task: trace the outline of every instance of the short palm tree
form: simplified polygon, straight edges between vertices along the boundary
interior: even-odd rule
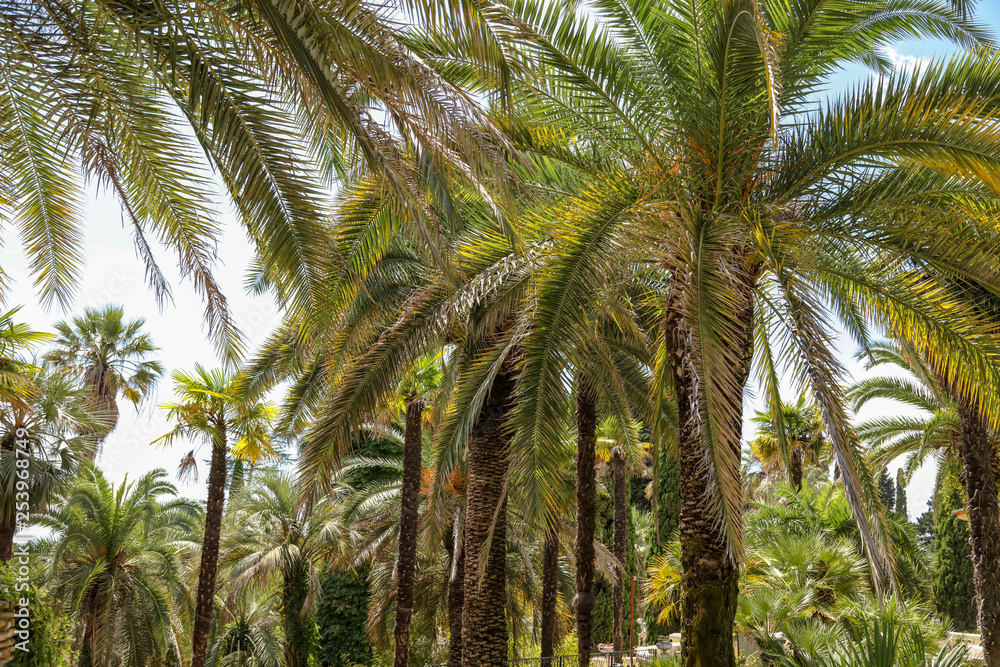
[[[43,510],[58,491],[66,484],[82,462],[89,459],[93,450],[90,435],[101,432],[105,425],[103,415],[94,412],[88,391],[80,386],[68,373],[25,364],[24,380],[31,383],[33,390],[28,396],[9,401],[0,400],[0,477],[3,481],[0,497],[0,561],[5,562],[10,559],[17,523],[27,523],[32,514]],[[18,475],[19,470],[27,470],[26,481]],[[18,461],[25,461],[28,467],[22,468]],[[22,512],[16,511],[21,504]]]
[[[240,494],[233,499],[227,516],[232,528],[226,532],[222,542],[220,564],[229,576],[230,600],[253,591],[264,591],[274,578],[280,582],[280,602],[284,624],[284,666],[289,667],[306,667],[310,662],[316,639],[311,617],[320,599],[319,573],[325,560],[343,546],[345,534],[332,497],[322,498],[308,510],[299,505],[299,490],[290,474],[274,471],[264,471]]]
[[[817,466],[828,452],[828,444],[823,432],[824,427],[820,410],[815,405],[808,405],[806,397],[803,393],[794,405],[782,402],[779,412],[758,412],[752,421],[758,425],[758,435],[750,443],[751,451],[764,467],[766,472],[783,467],[787,470],[789,485],[798,490],[802,490],[803,464]]]
[[[87,308],[82,316],[75,317],[70,321],[60,321],[54,326],[59,335],[53,347],[45,356],[46,362],[53,367],[75,373],[91,395],[92,409],[104,416],[104,427],[93,434],[96,443],[101,443],[116,427],[119,417],[118,399],[124,398],[137,408],[151,396],[163,371],[161,363],[152,356],[159,351],[148,333],[144,332],[145,321],[142,317],[126,321],[123,306],[108,305],[101,308]]]
[[[237,377],[224,370],[208,370],[197,364],[193,372],[175,371],[173,377],[178,402],[163,405],[176,427],[156,442],[167,444],[183,439],[198,439],[211,447],[211,460],[208,478],[208,491],[192,641],[192,667],[204,667],[213,616],[220,540],[225,498],[228,454],[253,464],[276,455],[271,443],[271,425],[275,410],[267,403],[244,400],[237,392]],[[185,458],[186,464],[194,464],[194,451]]]
[[[206,663],[207,667],[284,667],[284,640],[281,633],[280,621],[273,612],[270,597],[258,595],[253,596],[241,595],[227,604],[225,611],[229,620],[217,634],[210,647]]]
[[[39,518],[39,523],[54,532],[47,550],[49,561],[49,582],[54,600],[59,600],[64,612],[76,620],[81,667],[151,667],[181,660],[181,648],[174,643],[171,628],[175,616],[171,601],[183,595],[184,587],[178,555],[178,544],[197,540],[196,530],[201,512],[196,504],[176,497],[177,489],[168,482],[165,471],[156,469],[136,480],[113,486],[98,469],[86,468],[60,502]]]

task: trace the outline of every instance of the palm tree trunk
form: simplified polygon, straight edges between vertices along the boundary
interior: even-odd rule
[[[797,491],[802,491],[803,464],[803,452],[801,446],[793,446],[790,456],[789,475],[791,486]]]
[[[16,530],[16,525],[14,522],[4,521],[0,523],[0,563],[6,563],[12,559],[14,538]]]
[[[16,531],[16,498],[15,493],[16,489],[12,487],[5,491],[14,502],[10,503],[10,515],[0,522],[0,563],[6,563],[12,558],[14,538]],[[16,438],[17,429],[12,429],[0,442],[0,449],[15,456]]]
[[[423,401],[408,398],[406,404],[401,501],[398,556],[397,562],[396,613],[393,631],[395,641],[394,658],[394,667],[406,667],[408,662],[410,624],[413,612],[414,583],[416,563],[419,494],[421,477],[422,432]]]
[[[576,465],[577,525],[575,549],[576,569],[576,594],[574,600],[578,645],[578,667],[588,667],[592,648],[593,610],[595,599],[593,592],[594,566],[594,543],[596,508],[596,477],[595,472],[597,415],[596,396],[587,381],[580,381],[577,388],[577,458]]]
[[[1000,507],[998,507],[997,474],[993,464],[994,453],[989,440],[988,432],[978,408],[966,401],[959,399],[959,413],[962,430],[963,475],[968,502],[972,552],[973,576],[976,593],[978,621],[986,667],[1000,667],[1000,565]]]
[[[202,546],[194,623],[192,637],[192,656],[191,667],[204,667],[214,610],[214,598],[227,473],[226,466],[226,457],[227,449],[225,439],[221,435],[213,444],[209,476],[205,521],[205,531]]]
[[[626,491],[627,482],[626,465],[624,457],[620,451],[616,450],[612,457],[613,471],[614,499],[613,554],[620,564],[622,569],[616,571],[613,592],[613,636],[614,652],[623,651],[624,634],[623,630],[624,620],[624,587],[627,570],[626,565],[627,498]]]
[[[508,460],[509,436],[505,429],[510,410],[515,378],[513,360],[508,360],[497,374],[468,437],[468,472],[465,546],[464,599],[462,619],[462,666],[467,667],[494,667],[506,665],[508,654],[508,634],[506,613],[506,538],[507,504],[505,489]]]
[[[311,619],[303,617],[302,610],[308,594],[309,574],[304,565],[300,565],[284,577],[282,596],[282,606],[284,617],[285,649],[284,651],[285,663],[284,667],[306,667],[309,663],[310,655],[313,651],[313,640],[310,626]]]
[[[462,618],[464,602],[465,564],[465,552],[462,539],[451,539],[452,575],[449,581],[448,592],[448,608],[450,632],[449,643],[449,667],[462,667]]]
[[[695,354],[679,313],[669,312],[667,326],[668,353],[672,369],[678,412],[678,459],[681,481],[681,502],[679,520],[682,571],[681,584],[681,664],[685,667],[735,667],[735,654],[732,642],[738,593],[739,568],[727,551],[726,538],[710,502],[712,486],[705,448],[697,422],[699,408],[703,405],[690,359]],[[752,334],[748,323],[753,321],[749,287],[743,312],[734,313],[731,322],[743,328],[743,339],[734,356],[742,361],[732,384],[740,393],[732,398],[740,407],[732,412],[731,431],[739,435],[742,429],[742,391],[748,377],[752,358]],[[740,441],[730,442],[736,462],[740,461]]]
[[[541,620],[541,645],[540,656],[543,667],[551,664],[551,659],[554,654],[554,641],[557,619],[558,581],[559,567],[558,558],[558,535],[556,526],[550,524],[545,533],[543,545],[542,579]]]

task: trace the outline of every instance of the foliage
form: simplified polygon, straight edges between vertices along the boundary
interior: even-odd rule
[[[38,586],[30,581],[27,590],[18,590],[18,558],[0,567],[0,599],[18,605],[22,599],[27,599],[30,618],[30,635],[27,652],[15,649],[10,667],[75,667],[77,663],[77,652],[73,650],[74,638],[74,629],[71,619],[60,614],[54,604],[46,598]]]
[[[369,599],[368,566],[350,570],[330,569],[323,574],[321,581],[323,596],[316,614],[316,623],[319,636],[317,658],[320,667],[347,667],[354,664],[371,665],[373,654],[366,632]]]
[[[938,612],[949,620],[956,631],[975,631],[977,621],[970,538],[968,522],[956,516],[955,512],[966,507],[964,495],[956,485],[947,485],[941,503],[939,517],[935,527],[934,546],[937,561],[934,585],[934,601]]]
[[[815,633],[800,645],[796,645],[794,632],[790,637],[793,643],[787,655],[782,655],[781,666],[788,667],[962,667],[971,663],[967,656],[967,649],[963,646],[952,648],[945,646],[935,651],[933,640],[921,626],[887,608],[882,607],[872,614],[860,615],[857,622],[842,627],[834,634]],[[806,639],[806,634],[799,634],[799,638]]]
[[[904,468],[897,469],[895,495],[895,511],[898,516],[904,520],[908,520],[908,512],[906,492],[904,480]]]
[[[132,482],[127,481],[117,486],[110,484],[101,471],[87,467],[65,497],[65,501],[42,516],[39,523],[55,533],[47,549],[50,599],[57,600],[61,611],[76,621],[76,636],[83,641],[81,649],[93,667],[110,667],[121,657],[127,667],[142,667],[168,659],[179,660],[179,648],[173,639],[174,603],[188,594],[181,570],[181,556],[195,538],[201,511],[193,502],[176,498],[177,489],[167,481],[165,471],[155,470]]]

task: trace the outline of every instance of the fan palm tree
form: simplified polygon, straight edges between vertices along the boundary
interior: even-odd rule
[[[54,600],[59,600],[64,612],[76,619],[81,667],[150,667],[181,659],[180,648],[172,642],[173,600],[185,592],[177,551],[183,544],[195,541],[200,512],[196,504],[176,497],[177,489],[167,481],[165,470],[154,470],[134,481],[113,486],[98,469],[86,468],[62,501],[40,517],[39,523],[55,533],[48,547],[50,584]]]
[[[227,454],[254,464],[277,455],[271,444],[271,425],[275,410],[267,403],[245,400],[237,394],[238,378],[225,370],[208,370],[197,364],[193,373],[175,371],[172,376],[179,402],[163,405],[176,427],[155,442],[168,444],[184,438],[200,440],[211,446],[211,459],[209,472],[204,534],[199,571],[195,615],[192,637],[192,667],[204,667],[214,608],[221,528],[224,510],[227,470]],[[195,464],[193,451],[186,456],[182,469]]]
[[[816,406],[807,405],[806,396],[802,393],[795,405],[782,403],[778,421],[774,420],[772,412],[758,412],[752,421],[758,425],[758,435],[750,444],[751,450],[767,471],[783,466],[787,469],[789,485],[798,490],[802,490],[803,463],[818,466],[828,447],[823,431],[822,415]]]
[[[88,459],[92,452],[89,435],[100,432],[105,425],[103,415],[95,414],[88,391],[80,387],[69,374],[25,364],[24,380],[34,388],[28,398],[19,397],[12,401],[0,401],[0,477],[3,481],[3,491],[0,495],[0,561],[5,562],[11,558],[14,536],[19,523],[27,523],[28,516],[43,510],[76,471],[81,461]]]
[[[1000,171],[995,155],[997,109],[987,101],[1000,74],[1000,59],[974,50],[918,72],[892,72],[879,51],[900,33],[941,37],[973,49],[984,43],[984,33],[959,12],[920,2],[849,3],[847,12],[819,0],[798,3],[719,0],[639,2],[608,0],[581,17],[556,11],[547,2],[519,2],[516,11],[533,57],[549,76],[515,81],[510,122],[520,140],[558,180],[556,196],[527,215],[553,240],[541,253],[534,326],[525,336],[513,426],[541,448],[545,425],[565,401],[565,378],[592,313],[609,308],[608,286],[638,273],[665,288],[654,295],[659,330],[651,342],[657,401],[674,400],[682,490],[680,527],[684,569],[682,605],[683,661],[687,667],[734,665],[731,645],[716,638],[731,635],[743,539],[740,461],[744,387],[756,369],[773,416],[779,414],[778,379],[783,369],[816,399],[881,592],[893,589],[886,519],[847,418],[842,387],[844,371],[833,351],[830,313],[863,339],[873,327],[920,329],[926,346],[986,352],[992,347],[970,307],[953,308],[942,275],[993,275],[996,199],[990,188]],[[880,74],[816,109],[814,96],[842,64],[861,61]],[[915,241],[932,238],[940,241],[928,249]]]
[[[61,321],[55,325],[58,335],[53,347],[45,356],[46,362],[59,369],[76,373],[91,395],[92,409],[105,417],[103,427],[92,434],[98,445],[117,427],[119,416],[118,398],[124,398],[137,408],[151,396],[163,371],[162,363],[150,357],[160,350],[143,330],[146,321],[142,318],[125,321],[123,306],[108,305],[101,308],[87,308],[82,316],[75,317],[71,322]]]
[[[290,474],[274,471],[268,471],[256,477],[254,483],[232,501],[228,515],[233,527],[225,536],[222,543],[220,564],[230,575],[231,600],[247,591],[263,591],[271,578],[279,578],[284,628],[284,664],[288,667],[305,667],[310,662],[316,638],[311,619],[321,594],[319,587],[319,572],[325,559],[338,550],[345,532],[330,497],[322,499],[307,512],[298,502],[299,492]]]

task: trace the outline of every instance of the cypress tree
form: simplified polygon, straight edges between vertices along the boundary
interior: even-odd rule
[[[655,523],[650,527],[649,548],[645,565],[648,568],[652,561],[667,551],[667,546],[676,536],[679,520],[681,493],[680,467],[676,459],[668,454],[663,446],[657,447],[658,481]],[[647,642],[652,643],[659,637],[677,631],[678,628],[657,623],[657,611],[650,609],[645,614],[647,629]]]
[[[903,484],[903,468],[897,469],[895,493],[895,513],[904,520],[908,520],[907,501],[905,487]]]
[[[891,509],[895,507],[895,484],[885,469],[883,469],[879,481],[879,489],[880,499],[882,503],[886,508]]]
[[[948,617],[956,631],[976,629],[976,611],[969,528],[967,522],[955,515],[955,511],[965,508],[965,501],[961,489],[955,484],[941,484],[944,496],[940,500],[940,508],[936,525],[934,542],[937,561],[937,574],[934,584],[934,602],[939,614]]]

